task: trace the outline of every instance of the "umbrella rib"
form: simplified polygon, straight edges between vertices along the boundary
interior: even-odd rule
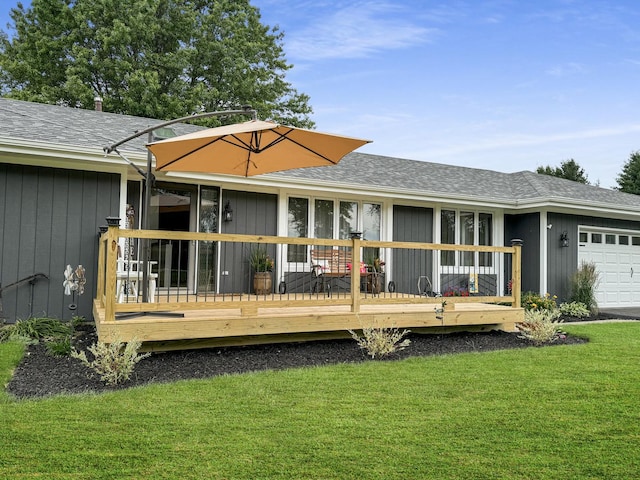
[[[221,138],[217,138],[209,142],[194,149],[184,153],[176,158],[168,162],[161,167],[157,168],[157,170],[161,170],[166,168],[188,156],[199,151],[204,148],[217,142]]]
[[[333,160],[318,152],[302,144],[287,136],[290,133],[296,129],[291,128],[290,130],[285,133],[280,133],[274,130],[271,130],[280,137],[273,141],[262,149],[257,150],[257,154],[258,152],[266,150],[275,145],[285,140],[287,140],[305,150],[323,159],[332,164],[336,165],[338,162]]]
[[[219,141],[222,141],[245,149],[250,150],[251,147],[234,135],[232,136],[242,145],[237,145],[236,143],[228,141],[225,137],[220,137],[213,139],[213,140],[194,149],[184,153],[178,157],[168,162],[157,170],[161,170],[166,168],[190,155],[199,151],[209,146],[214,144]]]

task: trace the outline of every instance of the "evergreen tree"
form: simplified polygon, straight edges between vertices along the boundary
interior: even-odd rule
[[[536,171],[538,173],[553,176],[570,180],[585,184],[589,184],[588,178],[584,171],[575,160],[570,159],[561,163],[559,167],[552,168],[551,166],[541,167],[543,166],[538,167]]]
[[[640,195],[640,150],[632,153],[627,161],[624,165],[621,173],[616,178],[617,183],[618,185],[617,190],[628,193]]]

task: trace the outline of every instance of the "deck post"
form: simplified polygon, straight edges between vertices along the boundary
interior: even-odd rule
[[[103,309],[105,300],[104,292],[105,286],[105,276],[106,240],[102,237],[108,230],[108,226],[101,226],[99,230],[98,239],[98,253],[97,276],[96,299]]]
[[[361,232],[351,232],[352,243],[352,256],[351,279],[351,287],[350,289],[352,298],[351,313],[360,313],[360,286],[361,280],[360,271],[361,257],[360,259],[361,237]]]
[[[106,244],[107,248],[106,257],[106,271],[105,294],[105,321],[113,321],[115,317],[116,287],[116,271],[118,251],[119,227],[120,218],[116,217],[107,217],[108,228]]]
[[[521,250],[523,242],[521,239],[512,239],[511,244],[514,249],[512,257],[512,294],[514,298],[513,307],[517,308],[521,308]]]

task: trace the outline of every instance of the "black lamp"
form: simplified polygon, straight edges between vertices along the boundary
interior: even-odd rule
[[[230,205],[230,201],[227,201],[224,208],[223,213],[223,218],[224,222],[231,222],[233,219],[233,211]]]
[[[561,246],[564,247],[569,247],[569,242],[568,235],[567,231],[565,231],[561,233],[560,238]]]

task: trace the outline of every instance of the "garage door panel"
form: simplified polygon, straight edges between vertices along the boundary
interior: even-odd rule
[[[618,272],[613,272],[607,271],[609,272],[602,272],[600,273],[601,281],[607,283],[607,284],[618,283]]]
[[[618,302],[622,304],[629,304],[633,303],[634,299],[634,297],[633,293],[629,291],[625,292],[621,290],[618,294]]]
[[[600,307],[606,307],[629,306],[635,303],[640,304],[640,246],[599,243],[601,244],[581,243],[578,253],[578,260],[579,264],[584,261],[595,263],[599,277],[599,283],[596,288],[596,298]],[[604,232],[598,229],[598,233],[616,235],[620,232]],[[589,231],[588,227],[580,231]],[[591,233],[588,238],[592,238]]]

